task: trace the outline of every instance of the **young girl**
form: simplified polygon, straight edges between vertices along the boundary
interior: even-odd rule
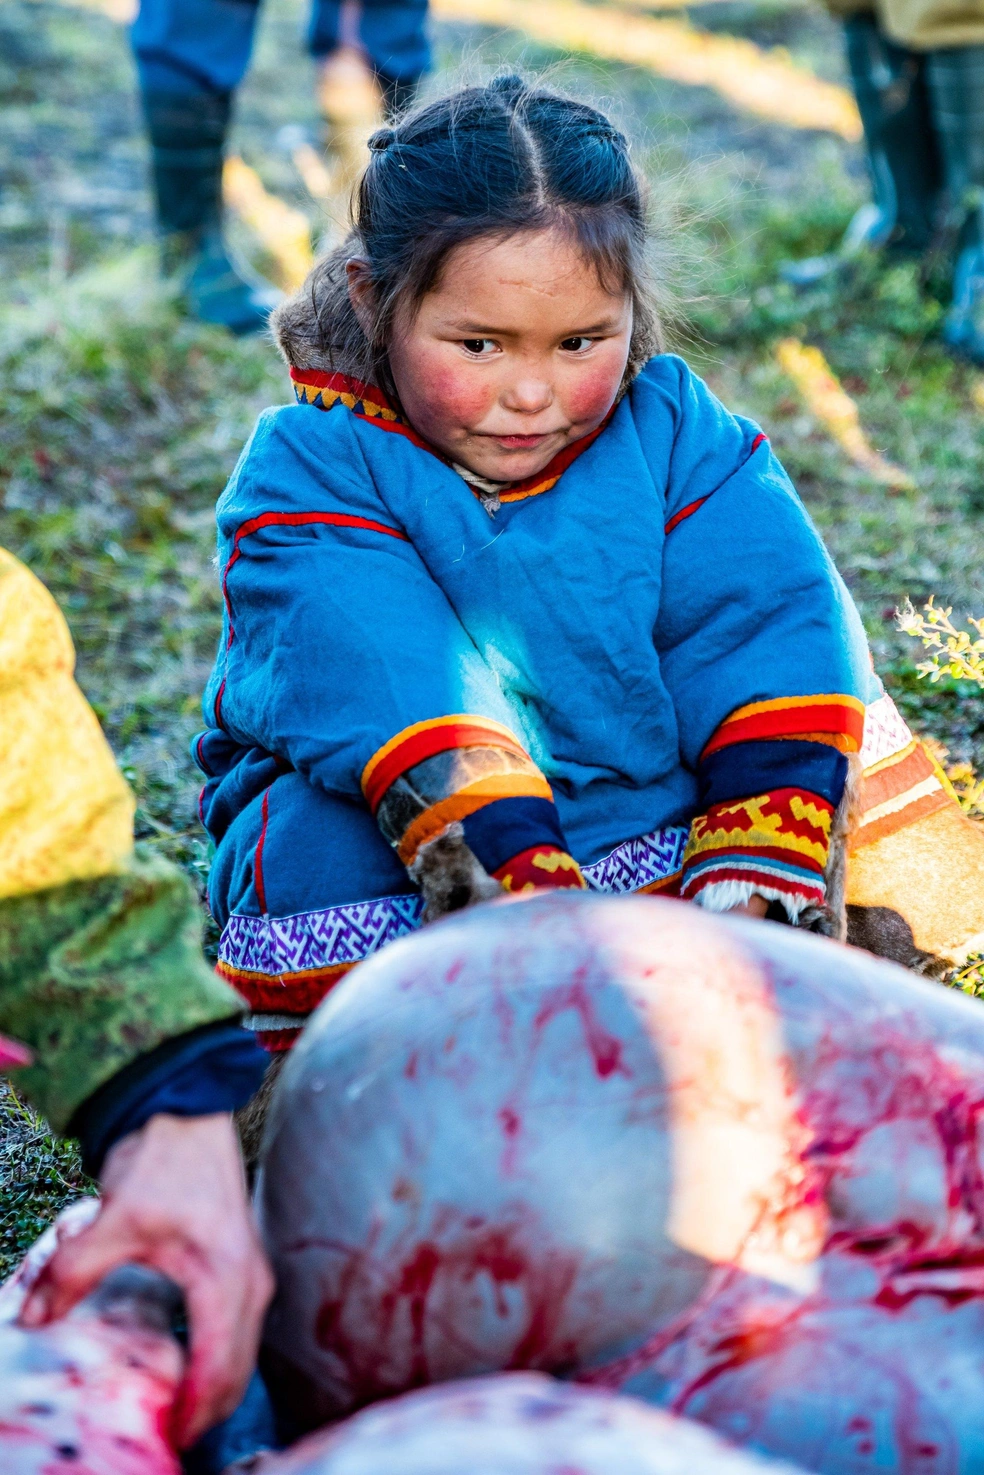
[[[500,892],[550,886],[670,893],[714,910],[743,909],[842,936],[841,810],[850,758],[860,748],[865,702],[879,696],[858,614],[790,483],[757,426],[730,414],[678,357],[665,355],[644,267],[646,216],[624,138],[594,109],[507,77],[431,104],[373,137],[352,237],[274,317],[299,403],[263,414],[217,508],[227,628],[205,699],[208,726],[195,751],[207,776],[201,814],[216,847],[209,899],[223,930],[219,970],[250,1000],[269,1045],[282,1048],[338,976],[378,947],[433,916]]]

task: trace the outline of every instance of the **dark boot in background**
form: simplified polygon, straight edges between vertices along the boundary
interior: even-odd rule
[[[927,53],[926,66],[934,128],[943,164],[948,233],[956,249],[952,288],[952,302],[944,326],[944,339],[951,348],[976,363],[984,365],[984,45],[932,50]]]
[[[142,100],[152,151],[152,164],[163,272],[180,280],[186,308],[191,317],[223,327],[238,336],[262,331],[279,295],[273,290],[251,286],[234,268],[225,249],[222,231],[222,172],[224,144],[231,111],[231,94],[201,92],[144,92]]]
[[[854,91],[863,124],[874,199],[856,212],[836,253],[791,264],[783,269],[783,277],[795,285],[808,285],[825,277],[863,249],[879,249],[901,257],[922,255],[932,242],[942,180],[930,109],[925,57],[890,41],[880,30],[874,15],[862,13],[845,19],[846,48]]]

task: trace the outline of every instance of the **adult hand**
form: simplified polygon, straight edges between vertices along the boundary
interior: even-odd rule
[[[186,1299],[191,1351],[174,1412],[171,1434],[178,1447],[186,1447],[237,1407],[254,1365],[263,1316],[273,1291],[273,1280],[262,1249],[247,1196],[238,1142],[229,1114],[184,1118],[162,1114],[152,1118],[143,1128],[118,1141],[107,1156],[102,1175],[103,1196],[100,1211],[89,1227],[61,1243],[26,1299],[20,1324],[33,1328],[62,1317],[117,1265],[136,1262],[156,1269],[180,1286]]]

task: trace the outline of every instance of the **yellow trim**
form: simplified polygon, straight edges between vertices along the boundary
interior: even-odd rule
[[[380,747],[366,763],[361,776],[361,788],[365,791],[377,766],[393,751],[410,738],[426,730],[458,724],[469,724],[496,732],[509,740],[510,745],[519,749],[528,756],[520,740],[513,731],[497,721],[474,714],[457,714],[449,716],[426,720],[413,724],[402,730]]]
[[[819,694],[821,695],[780,698],[751,703],[737,709],[733,712],[721,723],[721,727],[753,715],[778,710],[790,710],[806,706],[844,705],[851,706],[858,712],[863,715],[866,709],[863,701],[845,694]]]

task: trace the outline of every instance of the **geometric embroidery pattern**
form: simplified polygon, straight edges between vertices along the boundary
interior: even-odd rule
[[[330,968],[357,963],[387,943],[419,927],[424,905],[422,896],[412,894],[347,904],[282,918],[231,915],[219,941],[219,960],[233,969],[274,975]]]
[[[623,843],[602,860],[580,867],[590,889],[611,894],[622,894],[635,892],[668,878],[680,870],[689,831],[688,826],[674,826],[661,829]]]
[[[255,973],[271,977],[333,969],[358,963],[393,940],[419,928],[424,906],[423,897],[412,894],[346,904],[282,918],[232,914],[223,930],[218,949],[219,960],[230,972]],[[688,833],[686,826],[670,827],[623,843],[607,856],[581,870],[591,890],[616,894],[638,891],[671,876],[679,870]]]

